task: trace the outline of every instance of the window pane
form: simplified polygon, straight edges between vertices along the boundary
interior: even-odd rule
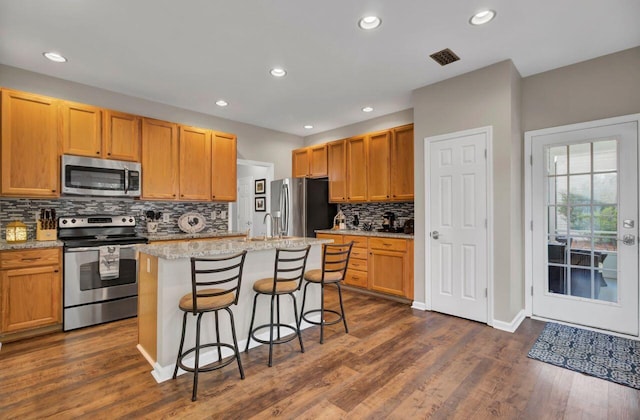
[[[617,173],[607,173],[605,174],[594,174],[593,181],[594,204],[617,204]]]
[[[548,177],[548,204],[552,205],[563,204],[567,204],[567,183],[568,181],[567,176],[559,176],[555,177]]]
[[[570,285],[571,289],[570,294],[571,296],[575,296],[587,298],[594,298],[594,294],[592,292],[592,269],[583,268],[571,268],[571,280]]]
[[[582,173],[587,173],[591,171],[591,151],[590,142],[585,144],[578,144],[569,146],[569,169],[571,174]]]
[[[566,294],[566,267],[548,266],[548,292],[553,293],[562,294]]]
[[[593,143],[594,158],[593,159],[594,172],[607,171],[613,171],[617,170],[617,142],[614,140],[609,140],[607,141],[599,141]]]
[[[547,170],[548,174],[553,175],[561,175],[567,173],[567,146],[561,146],[559,147],[552,147],[548,149],[548,166]]]
[[[600,287],[597,299],[612,302],[618,302],[618,295],[617,290],[618,286],[617,277],[617,253],[612,252],[610,253],[603,253],[601,259],[601,269],[597,276],[596,274],[597,279],[600,283]]]
[[[568,209],[567,206],[550,206],[548,213],[548,233],[552,234],[553,233],[563,234],[566,236],[567,230],[568,232],[567,213]]]
[[[618,217],[617,210],[617,206],[595,206],[593,209],[593,228],[596,233],[617,232],[617,221]]]
[[[570,203],[590,203],[591,199],[591,175],[575,175],[570,177],[569,182],[569,199]]]

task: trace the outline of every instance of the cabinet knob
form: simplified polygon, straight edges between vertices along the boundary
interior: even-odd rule
[[[173,197],[176,197],[176,194],[173,194]]]
[[[98,151],[95,153],[98,155],[100,155],[100,152]]]
[[[58,273],[60,271],[58,270],[54,270],[54,273]]]
[[[107,152],[108,156],[112,156],[111,155],[110,151],[108,154]]]
[[[386,198],[389,198],[389,195],[387,195]]]
[[[58,191],[55,189],[50,190],[53,192],[54,192]]]
[[[184,194],[181,194],[181,197],[184,197]]]

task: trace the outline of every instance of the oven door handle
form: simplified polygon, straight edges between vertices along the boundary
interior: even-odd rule
[[[100,247],[79,247],[77,248],[65,248],[64,252],[78,252],[95,251],[99,251]],[[120,245],[120,249],[128,249],[133,248],[137,245],[143,245],[141,244],[132,244],[128,245]],[[107,246],[109,245],[104,245]]]

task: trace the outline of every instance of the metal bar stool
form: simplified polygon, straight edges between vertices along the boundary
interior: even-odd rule
[[[353,242],[345,244],[327,244],[323,246],[322,269],[316,269],[307,271],[304,276],[306,283],[304,288],[301,318],[311,324],[320,325],[320,343],[323,344],[324,334],[324,325],[332,325],[342,321],[344,324],[345,332],[348,333],[348,328],[343,303],[340,283],[345,277],[351,252],[353,246]],[[320,309],[315,309],[304,312],[307,289],[310,284],[320,284],[321,288],[321,302]],[[336,286],[339,294],[340,312],[324,308],[324,286],[332,284]],[[339,318],[329,321],[325,320],[325,312],[335,314]],[[320,313],[320,321],[309,320],[308,316],[318,312]]]
[[[230,306],[237,304],[240,291],[244,263],[247,251],[237,254],[220,258],[191,258],[191,274],[192,292],[182,297],[179,303],[179,308],[184,311],[181,340],[173,376],[175,380],[179,368],[194,374],[193,382],[192,401],[197,399],[198,377],[199,372],[206,372],[222,368],[236,360],[238,365],[241,379],[245,377],[240,358],[236,336],[234,318]],[[215,321],[216,342],[200,344],[201,319],[203,314],[214,311]],[[233,344],[221,343],[218,315],[219,310],[224,310],[229,314]],[[195,347],[183,352],[188,312],[197,317]],[[217,347],[218,353],[218,360],[205,366],[199,366],[201,350],[210,347]],[[195,361],[193,367],[186,366],[182,363],[185,357],[195,352]],[[223,359],[222,354],[222,347],[231,349],[234,354]]]
[[[268,366],[272,367],[273,351],[273,345],[285,343],[298,337],[301,350],[304,354],[304,349],[299,327],[300,325],[297,313],[297,303],[294,293],[300,289],[310,247],[310,245],[304,248],[292,249],[276,249],[274,276],[256,281],[253,286],[255,294],[248,338],[245,352],[248,351],[251,339],[263,344],[269,344],[269,357]],[[270,313],[270,323],[261,325],[253,328],[255,317],[257,300],[259,295],[271,296]],[[293,305],[295,321],[295,327],[280,322],[280,295],[289,294],[293,301]],[[268,327],[270,331],[269,341],[256,338],[257,331]],[[293,331],[293,335],[282,337],[280,332],[281,328]],[[274,323],[274,308],[278,319]],[[274,339],[274,329],[277,329],[277,338]]]

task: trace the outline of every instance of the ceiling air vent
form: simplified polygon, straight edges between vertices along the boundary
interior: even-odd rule
[[[442,66],[444,66],[453,62],[460,60],[460,59],[454,52],[447,48],[445,49],[430,55],[431,58]]]

